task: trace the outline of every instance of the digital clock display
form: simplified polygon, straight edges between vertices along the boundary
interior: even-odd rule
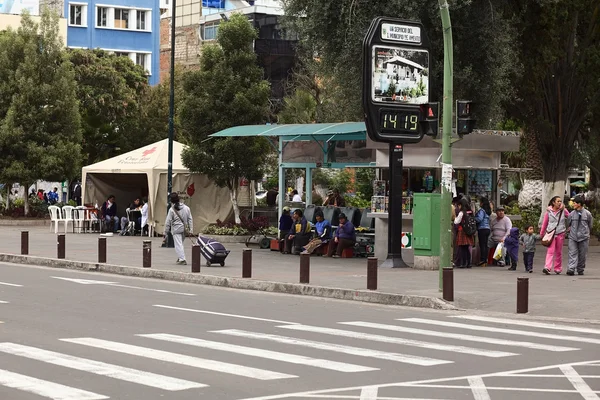
[[[412,111],[394,110],[382,110],[380,113],[380,132],[385,133],[410,133],[419,134],[419,110]]]

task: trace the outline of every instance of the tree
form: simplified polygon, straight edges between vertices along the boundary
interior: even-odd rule
[[[373,18],[383,15],[401,15],[404,19],[420,20],[424,25],[432,44],[432,57],[430,95],[432,102],[442,98],[443,78],[443,37],[437,0],[392,0],[375,2],[367,0],[283,0],[288,25],[301,37],[301,63],[308,71],[307,77],[315,76],[327,80],[324,87],[335,88],[335,106],[328,110],[327,117],[333,117],[333,121],[360,120],[364,118],[361,107],[362,71],[362,41]],[[476,2],[469,0],[456,0],[451,8],[455,51],[455,98],[471,99],[477,103],[477,116],[480,127],[491,127],[504,119],[503,103],[511,97],[514,91],[509,78],[518,68],[511,55],[513,51],[512,39],[514,30],[510,20],[502,18],[499,12],[505,1],[499,0]]]
[[[109,158],[124,151],[128,151],[150,142],[144,140],[148,137],[140,128],[141,117],[140,102],[143,95],[148,89],[147,76],[142,67],[135,65],[129,57],[118,56],[99,49],[93,50],[82,50],[78,49],[70,51],[70,60],[74,65],[77,84],[77,96],[79,100],[83,131],[83,143],[84,163],[89,164]]]
[[[526,139],[533,139],[541,156],[539,162],[543,169],[543,205],[554,195],[562,196],[565,192],[565,183],[577,141],[585,132],[584,128],[592,109],[600,99],[598,83],[600,79],[600,3],[596,0],[563,0],[548,2],[537,1],[525,2],[515,0],[507,4],[518,23],[517,50],[518,61],[523,65],[523,73],[515,79],[517,94],[512,111],[522,122],[526,128]]]
[[[0,182],[17,182],[25,187],[25,215],[29,215],[29,206],[27,188],[39,179],[59,181],[74,175],[80,166],[81,138],[80,120],[76,92],[76,83],[72,65],[63,49],[64,45],[58,34],[58,17],[45,10],[42,15],[40,24],[35,23],[27,13],[22,16],[20,28],[16,31],[10,29],[0,33],[0,154]]]
[[[256,56],[252,49],[253,40],[257,38],[257,33],[245,16],[235,13],[229,20],[220,24],[216,44],[203,45],[199,70],[185,72],[183,79],[184,98],[181,105],[180,121],[184,137],[189,146],[184,151],[182,156],[184,165],[192,171],[204,174],[214,180],[217,185],[229,189],[234,210],[236,222],[240,223],[239,210],[237,200],[239,183],[241,178],[253,180],[262,178],[268,153],[272,150],[266,138],[248,137],[209,139],[210,134],[235,126],[265,123],[268,114],[270,90],[268,82],[263,79],[263,72],[257,64]]]

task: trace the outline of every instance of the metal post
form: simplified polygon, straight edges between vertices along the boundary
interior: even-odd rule
[[[451,215],[450,211],[452,196],[451,192],[452,172],[452,154],[451,150],[452,142],[452,122],[453,90],[453,46],[452,31],[449,7],[447,0],[438,0],[440,8],[443,29],[444,45],[444,77],[443,100],[443,125],[442,148],[442,170],[441,189],[440,242],[439,289],[442,290],[443,286],[444,269],[451,268]]]
[[[309,284],[310,276],[310,254],[300,254],[300,283],[303,284]]]
[[[58,234],[57,251],[57,258],[60,259],[65,259],[66,254],[65,245],[65,234]]]
[[[22,231],[21,234],[21,254],[24,255],[28,255],[29,243],[29,232],[27,231]]]
[[[517,280],[517,313],[528,313],[528,304],[529,282],[529,278],[519,277]]]
[[[106,263],[107,261],[107,245],[106,238],[101,236],[98,240],[98,263]]]
[[[243,249],[242,258],[242,278],[251,278],[252,274],[252,249],[245,248]]]
[[[401,252],[402,248],[401,240],[402,234],[402,197],[403,175],[403,144],[390,143],[389,152],[390,185],[389,194],[388,227],[388,255],[386,261],[380,266],[391,268],[406,268],[409,266],[403,261]]]
[[[378,280],[378,259],[375,257],[369,257],[367,264],[367,290],[377,290]]]
[[[149,240],[144,240],[143,243],[143,268],[151,268],[151,258],[152,260],[151,253],[151,246],[152,242]]]
[[[454,291],[453,272],[453,268],[443,268],[443,299],[447,301],[454,301]]]
[[[192,263],[191,272],[194,273],[200,273],[201,269],[201,259],[200,246],[198,245],[193,245],[192,248]]]
[[[283,142],[281,137],[278,137],[278,178],[279,176],[278,189],[279,192],[278,197],[278,220],[280,219],[283,213],[283,209],[285,205],[286,197],[285,174],[285,170],[282,166],[283,162],[283,156],[282,158],[283,150]],[[280,237],[280,234],[278,234],[278,239],[284,239],[284,237]]]
[[[170,197],[172,192],[173,166],[173,151],[174,129],[175,95],[175,53],[176,49],[175,45],[176,29],[176,0],[172,0],[171,11],[171,37],[170,72],[170,88],[169,111],[168,149],[167,193],[167,214],[171,206]],[[163,247],[173,248],[174,244],[171,233],[169,232],[166,237],[165,243]]]

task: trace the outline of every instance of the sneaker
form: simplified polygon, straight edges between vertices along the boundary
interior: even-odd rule
[[[336,255],[331,256],[334,258],[340,258],[340,256],[336,254]]]
[[[574,276],[575,274],[575,272],[571,270],[570,270],[565,273],[569,276]]]
[[[550,275],[550,270],[546,268],[544,268],[543,271],[544,274],[549,275]]]
[[[528,273],[533,273],[533,270],[528,270]]]
[[[578,274],[579,275],[581,276],[584,275],[584,271],[579,271]]]
[[[481,262],[480,262],[476,265],[479,267],[487,267],[487,262],[483,261]]]
[[[560,275],[561,273],[561,271],[555,271],[556,276],[557,275]]]
[[[509,266],[508,271],[516,271],[516,267],[510,267]]]
[[[176,263],[178,265],[187,265],[187,264],[186,260],[182,260],[178,259]]]

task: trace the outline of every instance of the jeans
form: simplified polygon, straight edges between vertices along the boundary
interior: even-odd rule
[[[116,216],[105,216],[104,220],[107,227],[110,226],[111,222],[113,222],[113,232],[115,233],[118,231],[119,227],[119,218]]]
[[[478,236],[480,252],[480,262],[482,263],[486,263],[487,261],[488,249],[488,242],[490,234],[490,229],[479,229],[478,232]]]
[[[535,253],[533,252],[524,252],[523,255],[523,257],[525,268],[527,271],[531,271],[533,268],[533,261]]]

